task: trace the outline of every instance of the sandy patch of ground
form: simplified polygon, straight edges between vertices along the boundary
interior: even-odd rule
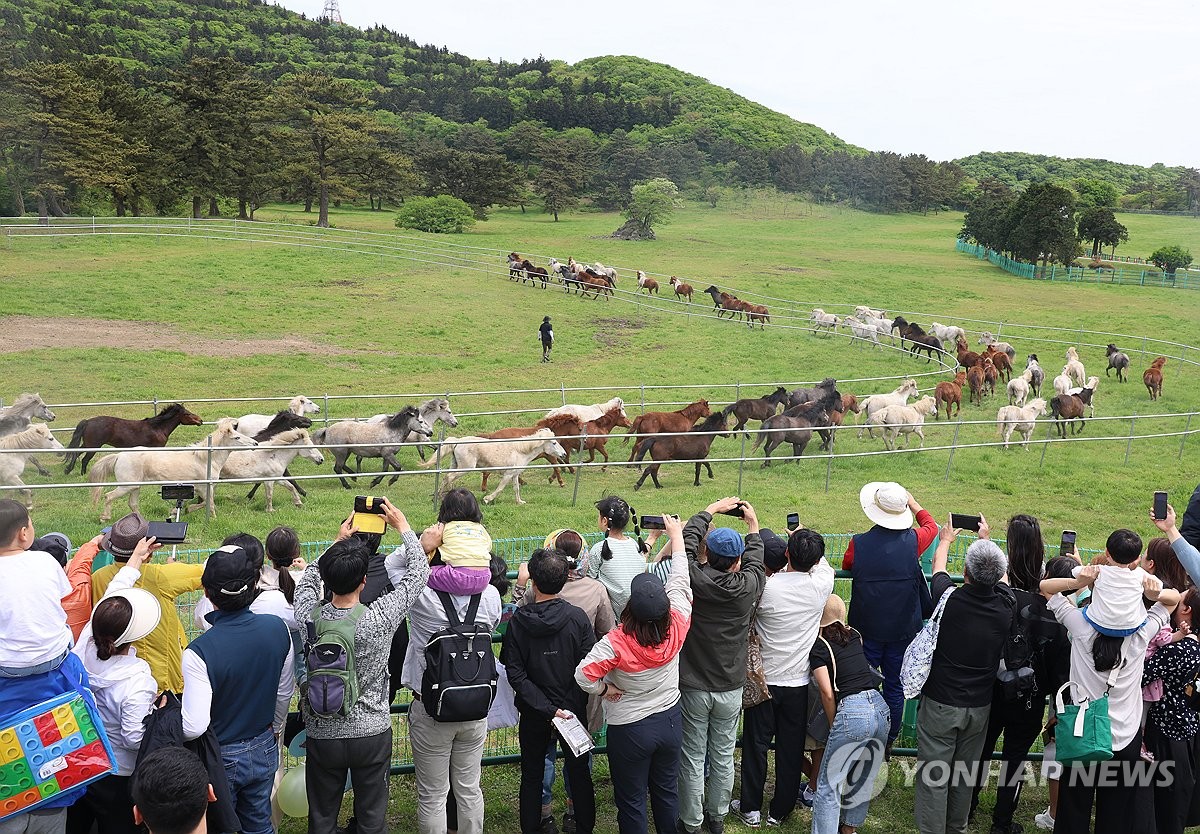
[[[135,350],[170,350],[198,356],[223,356],[240,357],[265,354],[281,354],[304,353],[326,355],[352,354],[354,351],[295,337],[283,337],[271,339],[228,339],[201,337],[162,323],[56,317],[9,316],[0,318],[0,353],[59,348],[121,348]]]

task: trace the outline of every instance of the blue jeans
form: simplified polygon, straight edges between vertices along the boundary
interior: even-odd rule
[[[911,640],[884,642],[863,638],[864,655],[868,663],[879,670],[884,677],[883,690],[883,698],[890,710],[890,727],[887,740],[888,744],[894,742],[900,731],[903,717],[904,701],[903,691],[900,681],[900,674],[904,654]]]
[[[271,820],[271,792],[279,760],[279,752],[272,729],[268,728],[258,736],[248,740],[221,745],[222,757],[236,813],[241,824],[241,834],[270,834],[274,831]]]
[[[555,737],[548,748],[546,754],[542,788],[542,805],[546,806],[552,803],[552,789],[556,773],[557,737]],[[567,772],[564,767],[563,774],[564,788],[569,804],[573,798],[570,780]],[[586,754],[589,773],[592,769],[593,760],[590,752]]]
[[[837,834],[840,823],[857,829],[866,821],[874,782],[883,761],[884,746],[889,733],[889,706],[878,691],[871,690],[846,697],[839,703],[821,763],[813,809],[812,834]]]

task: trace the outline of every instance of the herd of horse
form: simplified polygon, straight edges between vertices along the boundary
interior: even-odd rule
[[[857,396],[839,391],[835,378],[789,391],[781,386],[757,398],[743,398],[715,412],[703,398],[674,411],[647,411],[630,420],[619,396],[602,403],[556,407],[532,425],[442,439],[430,457],[434,425],[459,426],[446,397],[438,397],[369,418],[338,420],[310,433],[319,405],[299,394],[277,413],[218,418],[212,432],[183,451],[161,451],[178,426],[203,426],[203,419],[181,403],[170,403],[143,420],[98,414],[79,421],[66,448],[45,425],[56,417],[37,394],[21,394],[0,416],[0,486],[17,487],[32,506],[32,493],[20,478],[28,464],[45,477],[51,474],[37,458],[39,452],[63,455],[67,474],[77,465],[92,486],[93,505],[104,499],[101,520],[111,518],[113,502],[125,496],[132,510],[138,509],[139,482],[195,483],[199,498],[189,509],[204,507],[215,514],[214,494],[206,482],[215,478],[250,483],[249,500],[265,485],[265,509],[273,511],[273,485],[282,484],[298,507],[306,493],[287,468],[298,456],[320,465],[327,450],[343,488],[351,489],[350,479],[363,476],[363,459],[380,458],[382,463],[371,484],[395,483],[403,467],[396,454],[406,443],[415,446],[423,468],[449,468],[444,487],[476,468],[482,471],[485,494],[490,472],[501,472],[500,484],[483,499],[490,504],[510,484],[520,505],[521,473],[539,458],[551,464],[549,480],[563,486],[562,468],[572,471],[571,455],[586,452],[589,465],[600,454],[605,470],[610,459],[605,445],[614,429],[626,429],[633,442],[628,461],[643,469],[633,488],[638,490],[649,477],[657,488],[662,464],[673,461],[694,463],[693,485],[699,485],[702,468],[713,478],[709,455],[716,437],[750,436],[749,420],[761,422],[752,449],[763,449],[763,468],[771,465],[772,453],[786,443],[797,460],[816,434],[824,451],[831,451],[836,430],[849,412],[858,415],[859,437],[880,435],[890,451],[904,435],[904,449],[915,435],[923,446],[925,420],[960,417],[965,389],[969,404],[983,405],[1003,382],[1008,401],[997,410],[997,429],[1006,449],[1015,433],[1026,449],[1038,417],[1049,414],[1061,439],[1083,432],[1086,417],[1094,415],[1099,376],[1088,376],[1076,347],[1067,347],[1062,373],[1052,378],[1053,396],[1042,391],[1048,377],[1036,354],[1028,354],[1023,371],[1014,371],[1015,348],[985,330],[978,339],[983,351],[972,350],[961,327],[932,323],[928,331],[916,323],[862,306],[844,320],[814,309],[813,320],[821,330],[849,326],[857,339],[877,342],[880,335],[955,359],[952,378],[938,381],[929,394],[910,403],[918,394],[917,382],[907,378],[894,391]],[[750,325],[770,321],[766,308],[748,305],[712,286],[707,289],[720,315],[743,315]],[[599,264],[581,269],[572,259],[564,266],[582,283],[601,281],[611,289],[616,284],[616,271]],[[1114,369],[1119,383],[1127,382],[1130,357],[1113,343],[1106,346],[1106,378]],[[1164,357],[1158,356],[1142,375],[1151,400],[1162,396]],[[92,460],[103,445],[123,450]],[[522,259],[513,261],[524,274],[533,265]],[[111,477],[120,485],[105,493],[103,483]],[[692,289],[672,278],[676,293]]]

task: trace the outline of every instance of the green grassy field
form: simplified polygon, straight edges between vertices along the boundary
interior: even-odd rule
[[[709,208],[688,204],[654,243],[629,244],[603,237],[620,224],[615,214],[577,213],[556,224],[542,214],[500,211],[469,234],[436,241],[496,250],[492,274],[350,253],[171,237],[8,239],[0,253],[0,313],[5,321],[0,395],[36,390],[52,403],[182,398],[206,419],[277,408],[276,403],[196,403],[201,398],[437,393],[546,388],[544,393],[453,397],[457,414],[549,408],[562,403],[559,387],[619,388],[632,414],[641,409],[641,385],[711,385],[677,392],[647,389],[646,402],[732,398],[728,385],[741,383],[743,397],[768,393],[772,383],[896,376],[935,368],[891,350],[873,351],[782,326],[761,330],[703,317],[708,297],[699,296],[691,317],[617,301],[594,301],[508,282],[501,253],[510,251],[616,264],[627,289],[634,269],[682,276],[700,290],[709,283],[793,301],[798,309],[859,303],[920,313],[919,322],[963,323],[972,334],[1002,325],[1020,357],[1037,352],[1050,376],[1058,372],[1066,344],[1105,342],[1078,329],[1132,334],[1117,343],[1133,357],[1133,382],[1101,381],[1096,416],[1168,414],[1200,409],[1196,367],[1168,363],[1164,399],[1151,404],[1138,378],[1156,351],[1142,337],[1190,342],[1200,308],[1200,294],[1157,289],[1028,282],[953,251],[958,215],[882,216],[811,205],[773,195],[758,195]],[[1166,488],[1180,508],[1194,485],[1199,441],[1175,438],[1134,441],[1125,464],[1129,420],[1089,423],[1083,438],[1112,435],[1114,441],[1053,443],[1047,450],[958,449],[947,476],[948,451],[826,459],[812,446],[802,464],[745,465],[742,492],[774,526],[796,509],[806,524],[831,534],[862,529],[856,490],[870,479],[900,479],[934,513],[981,511],[997,524],[1017,511],[1038,514],[1051,544],[1062,528],[1078,529],[1082,547],[1099,547],[1113,526],[1130,526],[1149,536],[1146,511],[1151,491]],[[572,482],[560,490],[531,472],[520,508],[507,491],[485,515],[493,536],[532,536],[563,525],[592,529],[591,502],[609,491],[627,495],[640,511],[689,513],[737,489],[738,464],[716,463],[716,479],[692,488],[690,463],[663,468],[664,491],[632,494],[635,469],[585,470],[580,477],[578,506],[571,506]],[[244,499],[245,487],[220,487],[216,519],[193,517],[189,547],[209,548],[235,529],[263,534],[276,524],[290,524],[308,541],[330,539],[353,496],[334,481],[310,482],[306,506],[294,509],[280,490],[272,517]],[[62,529],[77,541],[93,536],[99,525],[83,491],[37,491],[34,517],[40,529]],[[1147,252],[1164,241],[1200,247],[1200,225],[1189,219],[1127,216],[1132,239],[1122,251]],[[889,788],[876,802],[866,832],[912,831],[911,793],[895,766]],[[488,831],[516,831],[516,768],[487,769]],[[409,475],[387,491],[418,526],[433,520],[431,476]],[[375,414],[414,399],[330,399],[330,419]],[[391,231],[391,214],[348,209],[332,213],[337,228]],[[532,423],[538,414],[463,416],[459,434]],[[415,814],[412,781],[393,779],[392,822],[407,831]],[[146,417],[151,406],[58,409],[60,428],[97,412]],[[543,314],[552,316],[558,337],[554,364],[542,365],[535,333]],[[615,831],[605,761],[597,767],[602,832]],[[837,441],[838,454],[882,450],[881,440],[857,439],[851,429]],[[1138,434],[1183,430],[1185,418],[1138,419]],[[1027,826],[1046,803],[1043,789],[1028,790],[1018,820]],[[991,424],[959,426],[958,443],[994,441]],[[929,423],[926,446],[951,445],[956,425]],[[311,217],[289,207],[261,210],[259,217],[307,224]],[[999,401],[964,408],[963,419],[993,421]],[[1082,347],[1087,372],[1103,375],[1103,348]],[[895,381],[839,384],[856,395],[892,389]],[[739,457],[741,439],[718,439],[713,456]],[[142,508],[154,518],[169,508],[146,488]],[[573,402],[605,401],[614,391],[568,393]],[[809,814],[801,811],[782,830],[807,831]],[[204,436],[200,429],[181,429],[174,438],[189,443]],[[628,458],[628,447],[612,440],[613,460]],[[301,461],[297,474],[329,472]],[[407,469],[417,460],[412,450],[401,453]],[[62,480],[54,456],[41,456]],[[1050,331],[1021,330],[1017,324],[1046,326]],[[29,335],[40,323],[51,335]],[[30,483],[48,482],[27,469]]]
[[[495,275],[347,253],[179,238],[91,238],[40,240],[13,237],[0,254],[0,290],[5,315],[87,320],[56,322],[56,342],[81,345],[96,328],[107,328],[114,346],[53,346],[4,354],[4,396],[35,389],[51,402],[255,396],[390,394],[594,386],[617,388],[636,413],[643,384],[742,385],[743,397],[768,393],[771,383],[890,376],[935,368],[898,352],[852,347],[847,339],[670,314],[617,301],[587,300],[508,282],[499,257]],[[1100,340],[1065,331],[1077,327],[1188,342],[1200,296],[1175,290],[1028,283],[952,250],[959,219],[952,215],[871,215],[763,196],[710,208],[688,205],[654,243],[630,244],[600,237],[618,224],[615,215],[582,213],[553,224],[545,215],[504,210],[451,243],[585,259],[683,276],[700,289],[708,282],[795,301],[798,307],[857,303],[918,312],[945,323],[978,318],[967,330],[1003,327],[1020,354],[1038,352],[1050,377],[1059,371],[1064,344]],[[1111,527],[1126,524],[1148,533],[1143,507],[1157,487],[1180,497],[1194,485],[1194,449],[1175,439],[1135,440],[1125,466],[1129,421],[1090,422],[1083,438],[1110,435],[1120,440],[1055,444],[1047,450],[960,449],[946,478],[948,451],[825,460],[813,444],[801,465],[745,466],[742,491],[776,524],[794,507],[808,524],[829,533],[860,529],[855,493],[866,480],[898,479],[936,513],[977,510],[997,521],[1019,511],[1036,512],[1052,540],[1064,526],[1080,530],[1080,545],[1096,545]],[[562,524],[591,526],[590,502],[606,492],[631,493],[635,469],[584,470],[576,508],[570,506],[572,488],[549,487],[533,472],[519,508],[506,491],[487,515],[496,535],[533,535]],[[270,518],[233,486],[219,488],[217,519],[193,518],[192,540],[200,548],[237,529],[264,530],[275,523],[293,524],[307,540],[328,538],[350,498],[333,480],[311,484],[307,505],[294,509],[284,496]],[[1168,364],[1165,398],[1152,404],[1136,379],[1155,352],[1136,338],[1119,341],[1133,357],[1133,383],[1101,380],[1096,416],[1172,414],[1200,407],[1195,368]],[[716,479],[692,488],[690,463],[663,468],[664,490],[633,500],[638,509],[688,512],[737,488],[737,463],[717,463]],[[97,518],[80,491],[37,492],[38,518],[81,538],[93,534]],[[459,414],[557,406],[563,397],[554,393],[454,397]],[[430,519],[432,478],[406,475],[389,493],[422,524]],[[964,408],[964,419],[990,422],[960,427],[958,443],[992,441],[996,403]],[[1131,245],[1156,238],[1155,223],[1167,224],[1169,238],[1187,241],[1180,218],[1133,216]],[[397,406],[401,400],[331,400],[329,418],[371,415]],[[733,388],[647,392],[647,402],[733,399]],[[533,422],[531,414],[465,417],[459,434]],[[535,330],[543,315],[552,315],[558,336],[554,364],[541,365]],[[349,210],[334,213],[336,226],[386,229],[391,214]],[[151,407],[59,408],[59,427],[99,411],[145,417]],[[206,419],[272,409],[279,404],[193,404]],[[837,444],[839,454],[883,449],[883,444],[846,431]],[[1137,420],[1136,434],[1183,430],[1184,418]],[[930,422],[925,445],[950,446],[956,427]],[[739,457],[741,440],[717,439],[713,457]],[[1081,348],[1088,372],[1102,375],[1103,351]],[[895,387],[888,381],[839,385],[859,395]],[[262,217],[304,221],[300,211],[280,208],[260,211]],[[168,509],[147,488],[143,506],[154,516]],[[568,395],[575,403],[605,400],[612,391]],[[204,433],[184,428],[174,438],[191,443]],[[1061,329],[1041,332],[1015,329],[1014,322]],[[612,440],[613,459],[627,458],[627,446]],[[323,471],[299,461],[297,474]],[[1034,335],[1064,343],[1033,342]]]

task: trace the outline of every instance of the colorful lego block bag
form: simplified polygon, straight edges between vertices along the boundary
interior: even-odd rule
[[[62,792],[81,787],[112,772],[114,757],[97,715],[89,707],[80,692],[68,692],[50,699],[0,722],[0,820],[32,810]]]

